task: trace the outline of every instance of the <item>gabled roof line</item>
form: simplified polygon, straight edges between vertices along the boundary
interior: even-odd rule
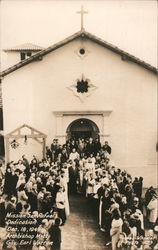
[[[122,50],[116,46],[112,45],[112,44],[107,42],[100,38],[99,38],[96,36],[86,31],[84,32],[87,37],[95,42],[120,55],[121,55],[123,60],[131,61],[141,66],[142,66],[147,69],[157,74],[158,73],[158,69],[155,67],[154,67],[148,63],[147,63],[144,61],[134,56],[129,53],[124,51],[125,50]]]
[[[31,131],[30,132],[34,131],[33,132],[39,133],[37,134],[43,135],[44,139],[45,137],[46,139],[47,135],[40,131],[26,124],[23,124],[23,125],[17,128],[5,135],[6,138],[12,135],[14,136],[17,131],[18,133],[21,129],[26,128],[27,128]],[[23,135],[25,135],[24,133]]]
[[[63,40],[47,48],[40,51],[28,58],[12,66],[5,70],[0,73],[0,77],[3,77],[20,68],[34,61],[41,60],[43,56],[59,48],[76,39],[80,37],[83,38],[87,38],[104,47],[120,55],[120,57],[121,55],[123,60],[128,60],[133,62],[156,74],[158,73],[158,69],[134,56],[122,50],[117,47],[90,33],[84,30],[79,30],[81,31],[77,32]]]
[[[52,51],[63,46],[69,42],[75,39],[80,36],[82,32],[80,31],[76,33],[59,42],[54,44],[55,45],[49,46],[49,47],[38,52],[30,57],[25,59],[26,60],[21,61],[18,63],[1,72],[0,75],[0,77],[3,77],[20,68],[24,66],[25,65],[29,64],[29,63],[34,61],[37,60],[41,60],[42,57]]]

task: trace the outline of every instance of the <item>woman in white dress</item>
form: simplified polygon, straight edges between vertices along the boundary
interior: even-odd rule
[[[113,213],[113,218],[111,226],[110,234],[112,241],[112,250],[116,250],[117,248],[117,244],[119,240],[120,233],[122,232],[122,226],[123,222],[118,211],[119,210],[115,210]]]
[[[17,201],[18,203],[22,203],[24,205],[27,203],[28,197],[25,192],[25,185],[23,184],[21,184],[18,189],[17,196]]]
[[[148,209],[150,213],[149,214],[149,221],[153,226],[156,221],[158,217],[158,210],[157,212],[158,208],[157,195],[154,193],[152,196],[152,198],[147,207],[147,209]]]
[[[19,176],[19,177],[16,187],[17,189],[22,185],[24,184],[25,186],[26,180],[25,182],[25,177],[26,177],[24,173],[21,173]]]

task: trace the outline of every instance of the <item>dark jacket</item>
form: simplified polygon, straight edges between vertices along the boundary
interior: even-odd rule
[[[52,225],[49,230],[50,240],[52,243],[53,241],[53,246],[56,247],[60,247],[61,241],[61,231],[59,227],[55,225]]]

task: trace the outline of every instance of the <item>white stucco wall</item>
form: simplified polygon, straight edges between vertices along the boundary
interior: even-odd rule
[[[4,128],[6,134],[22,124],[26,123],[48,135],[47,142],[48,146],[56,135],[57,127],[57,120],[54,111],[87,111],[112,110],[111,114],[106,119],[103,126],[102,118],[98,117],[98,126],[101,131],[110,136],[106,138],[112,146],[112,156],[117,166],[128,169],[134,175],[145,175],[145,185],[156,184],[156,176],[157,160],[156,153],[157,131],[157,84],[156,76],[152,73],[133,63],[122,61],[121,57],[102,47],[88,40],[82,41],[78,39],[51,53],[45,56],[42,61],[34,62],[6,76],[3,81]],[[82,73],[98,88],[83,102],[77,97],[67,88],[74,83],[75,79],[80,78]],[[88,55],[83,59],[76,55],[75,51],[83,45],[89,51]],[[70,116],[62,120],[62,133],[65,134],[65,129],[71,118]],[[96,117],[92,117],[95,122]],[[77,115],[76,119],[81,117]]]

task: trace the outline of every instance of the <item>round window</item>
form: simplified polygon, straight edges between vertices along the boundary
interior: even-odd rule
[[[84,55],[85,53],[85,49],[81,48],[79,52],[80,52],[81,55]]]

